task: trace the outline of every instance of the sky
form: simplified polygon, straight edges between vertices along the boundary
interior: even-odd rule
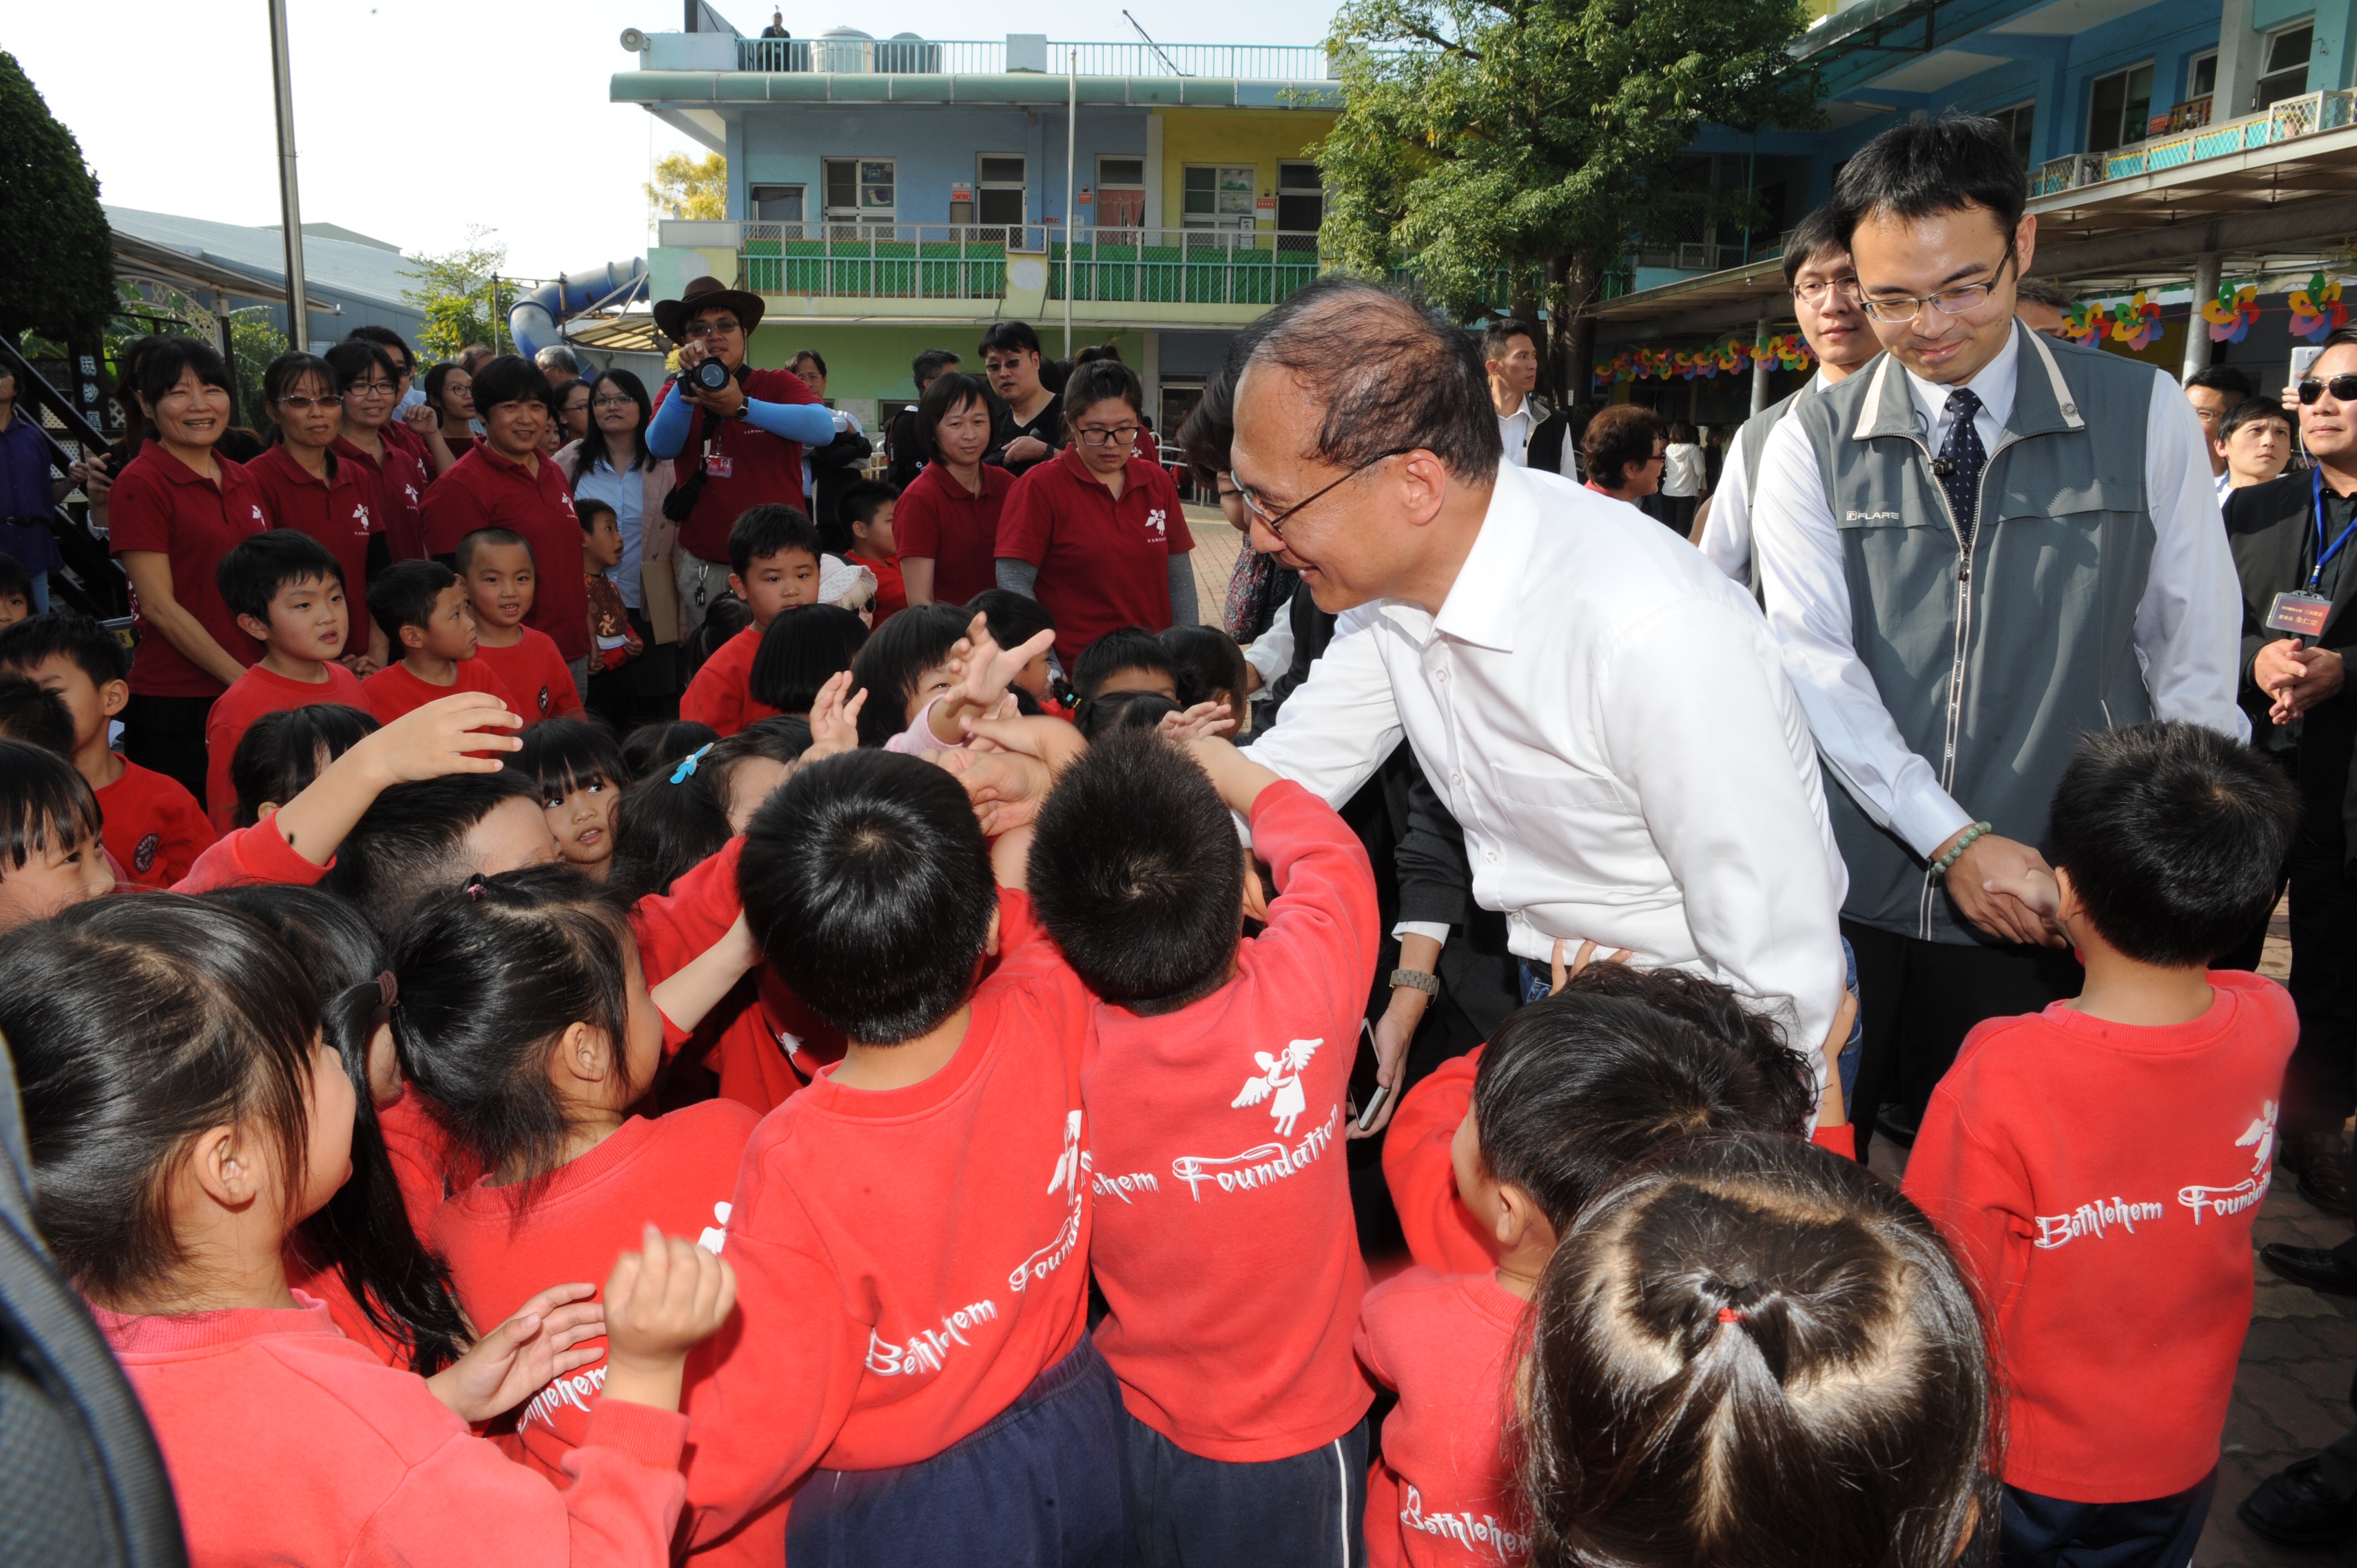
[[[623,28],[677,29],[683,12],[679,0],[288,0],[302,220],[336,223],[418,253],[453,250],[479,224],[507,244],[510,274],[544,278],[644,253],[651,213],[641,189],[652,160],[677,150],[700,158],[705,150],[638,108],[608,102],[609,76],[637,64],[618,44]],[[279,214],[270,44],[264,0],[205,5],[117,0],[102,7],[28,4],[12,6],[0,38],[81,146],[107,203],[235,223],[275,225]],[[881,0],[813,8],[786,1],[785,24],[799,38],[847,23],[880,37],[906,30],[945,39],[1002,38],[1010,25],[1062,41],[1133,39],[1120,0],[1027,0],[1018,14],[943,0]],[[1311,44],[1322,40],[1330,0],[1127,0],[1127,9],[1162,43]],[[748,35],[766,24],[771,0],[713,0],[720,13]]]

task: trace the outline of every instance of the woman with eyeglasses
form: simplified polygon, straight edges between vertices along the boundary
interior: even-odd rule
[[[1198,623],[1197,595],[1190,555],[1194,543],[1168,471],[1135,456],[1135,445],[1142,422],[1143,390],[1136,374],[1116,360],[1098,360],[1074,369],[1062,393],[1071,444],[1020,478],[1008,495],[995,546],[997,585],[1036,598],[1057,622],[1057,656],[1069,671],[1083,650],[1107,632],[1132,626],[1156,631]]]
[[[428,478],[408,449],[383,436],[398,398],[397,371],[383,347],[365,340],[347,340],[329,349],[324,357],[341,388],[339,433],[330,448],[339,458],[360,467],[375,487],[374,510],[391,560],[424,559],[422,506]]]
[[[344,645],[355,675],[371,674],[384,663],[385,637],[364,614],[366,585],[371,572],[390,564],[389,546],[382,531],[375,476],[356,461],[339,461],[333,449],[340,432],[342,403],[339,377],[328,360],[299,351],[280,356],[266,368],[264,382],[264,406],[273,427],[264,454],[249,466],[272,526],[301,531],[326,547],[341,567],[347,607],[353,613]],[[369,621],[370,633],[361,636],[361,622]]]
[[[667,613],[663,620],[672,639],[660,640],[649,612],[651,603],[671,610],[678,526],[662,510],[674,482],[673,465],[655,458],[645,442],[652,402],[641,381],[628,370],[609,370],[573,384],[585,390],[592,433],[565,446],[553,459],[571,482],[576,501],[597,500],[614,509],[623,541],[622,561],[610,575],[645,652],[611,673],[592,673],[584,702],[623,731],[675,712],[679,691],[676,668],[676,619]]]
[[[471,394],[472,374],[461,362],[447,361],[436,364],[427,373],[425,387],[427,407],[439,420],[439,432],[455,463],[480,443],[473,429],[476,413]]]
[[[556,426],[562,436],[560,446],[587,439],[592,424],[592,394],[589,381],[577,377],[564,385],[557,393]]]

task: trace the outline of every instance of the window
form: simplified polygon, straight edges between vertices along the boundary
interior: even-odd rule
[[[2189,64],[2185,97],[2190,100],[2209,96],[2214,92],[2216,84],[2217,53],[2212,51],[2193,58]]]
[[[1142,157],[1102,156],[1097,161],[1097,182],[1095,195],[1095,223],[1102,228],[1136,228],[1145,226],[1145,161]]]
[[[2267,36],[2263,47],[2254,111],[2265,111],[2277,102],[2304,94],[2308,90],[2309,64],[2314,43],[2313,22],[2305,22]]]
[[[857,227],[888,227],[894,222],[896,201],[895,161],[889,159],[831,158],[823,160],[825,209],[823,216],[834,238],[858,238]]]
[[[1183,169],[1183,215],[1186,228],[1250,230],[1254,225],[1257,172],[1254,166],[1189,166]]]
[[[756,184],[748,188],[748,199],[751,218],[756,220],[798,225],[803,221],[806,187],[800,184]]]
[[[1316,252],[1316,234],[1323,221],[1322,179],[1315,162],[1286,162],[1279,165],[1276,226],[1280,238],[1275,242],[1279,250]]]
[[[2035,113],[2035,102],[2016,104],[1994,111],[1991,117],[2007,131],[2017,156],[2027,167],[2031,159]]]
[[[2144,140],[2151,105],[2153,66],[2149,62],[2096,79],[2092,85],[2090,119],[2086,150],[2092,153],[2106,152]]]
[[[982,155],[977,158],[976,222],[999,230],[998,238],[1003,240],[1006,228],[1019,228],[1026,222],[1027,159],[1021,155]]]

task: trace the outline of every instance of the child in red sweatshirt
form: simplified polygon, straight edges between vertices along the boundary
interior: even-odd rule
[[[263,644],[262,654],[212,705],[206,721],[208,813],[217,832],[230,830],[237,805],[230,770],[238,743],[253,722],[267,713],[323,703],[367,709],[361,681],[339,661],[350,650],[350,620],[341,568],[328,549],[304,532],[283,527],[248,537],[224,557],[217,574],[221,592],[242,630]]]
[[[717,649],[697,671],[681,699],[681,718],[708,725],[724,737],[779,711],[753,696],[750,686],[751,666],[769,624],[786,608],[817,603],[822,548],[816,529],[802,512],[781,504],[753,507],[737,519],[730,532],[730,590],[752,609],[752,624]]]
[[[1378,917],[1372,874],[1359,839],[1325,803],[1215,738],[1179,747],[1150,732],[1112,730],[1067,770],[1040,811],[1030,879],[1041,920],[1084,983],[1098,994],[1083,1083],[1098,1201],[1091,1264],[1110,1307],[1095,1339],[1121,1382],[1134,1561],[1317,1565],[1357,1563],[1372,1391],[1353,1362],[1350,1340],[1366,1279],[1351,1213],[1344,1104],[1374,957]],[[1242,940],[1248,854],[1237,845],[1232,811],[1249,815],[1254,854],[1272,866],[1277,892],[1259,937]]]
[[[802,768],[756,813],[744,837],[737,883],[759,950],[796,994],[849,1038],[843,1058],[765,1117],[746,1153],[727,1224],[727,1255],[743,1283],[743,1326],[731,1352],[688,1400],[696,1436],[689,1477],[693,1540],[724,1539],[791,1494],[788,1555],[841,1565],[1112,1564],[1120,1559],[1122,1507],[1114,1380],[1085,1336],[1091,1178],[1079,1078],[1090,998],[1033,918],[1019,885],[1028,828],[986,843],[966,793],[943,768],[901,754],[860,749]]]
[[[1469,1110],[1451,1134],[1450,1163],[1468,1223],[1496,1251],[1497,1266],[1451,1275],[1415,1266],[1366,1294],[1355,1345],[1369,1375],[1401,1396],[1384,1424],[1366,1510],[1368,1559],[1373,1564],[1472,1564],[1518,1561],[1529,1546],[1508,1503],[1512,1479],[1501,1449],[1522,1313],[1572,1218],[1624,1167],[1684,1136],[1727,1132],[1798,1133],[1808,1113],[1808,1080],[1770,1025],[1749,1014],[1729,990],[1682,971],[1644,972],[1608,963],[1573,972],[1558,993],[1512,1014],[1482,1053]]]
[[[2254,1296],[2251,1224],[2272,1180],[2279,1094],[2298,1026],[2287,993],[2257,975],[2206,970],[2268,913],[2297,815],[2297,795],[2267,759],[2205,727],[2156,723],[2085,737],[2057,788],[2049,819],[2054,873],[2007,886],[2061,929],[2086,966],[2083,994],[2034,1015],[1986,1021],[1973,1031],[1932,1097],[1909,1162],[1904,1189],[1945,1233],[1978,1285],[1996,1326],[2010,1405],[2004,1471],[2007,1560],[2063,1562],[2101,1544],[2107,1563],[2182,1564],[2201,1534],[2215,1485],[2220,1437]]]
[[[475,692],[495,696],[529,724],[538,715],[515,699],[491,667],[479,658],[477,627],[463,582],[445,565],[431,561],[397,563],[375,577],[369,588],[369,607],[395,654],[395,661],[362,683],[369,710],[382,724],[453,692]]]
[[[580,716],[587,710],[559,645],[548,634],[523,623],[532,612],[538,591],[538,570],[531,546],[522,535],[503,528],[479,529],[459,540],[454,558],[477,624],[476,657],[522,704],[518,709],[531,725],[552,717]],[[556,563],[554,570],[569,570],[570,562]]]
[[[525,1315],[491,1322],[469,1353],[429,1380],[385,1365],[339,1330],[326,1305],[290,1287],[284,1261],[291,1231],[336,1191],[349,1173],[355,1090],[334,1047],[322,1043],[311,982],[284,945],[247,916],[200,899],[102,898],[13,940],[0,964],[0,1026],[21,1069],[41,1233],[85,1297],[135,1390],[163,1454],[192,1563],[352,1563],[662,1565],[683,1494],[677,1467],[688,1425],[675,1409],[687,1351],[720,1327],[733,1307],[733,1283],[722,1261],[646,1229],[609,1264],[602,1314],[581,1301],[577,1281],[543,1293]],[[608,1394],[559,1490],[470,1433],[586,1359],[583,1340],[602,1333],[611,1362]],[[127,1006],[144,1021],[135,1030],[118,1026]]]

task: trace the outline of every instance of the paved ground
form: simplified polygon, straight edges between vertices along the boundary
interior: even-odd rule
[[[1189,504],[1184,508],[1195,545],[1191,558],[1198,584],[1199,618],[1203,625],[1219,626],[1228,584],[1242,545],[1242,537],[1218,509]]]

